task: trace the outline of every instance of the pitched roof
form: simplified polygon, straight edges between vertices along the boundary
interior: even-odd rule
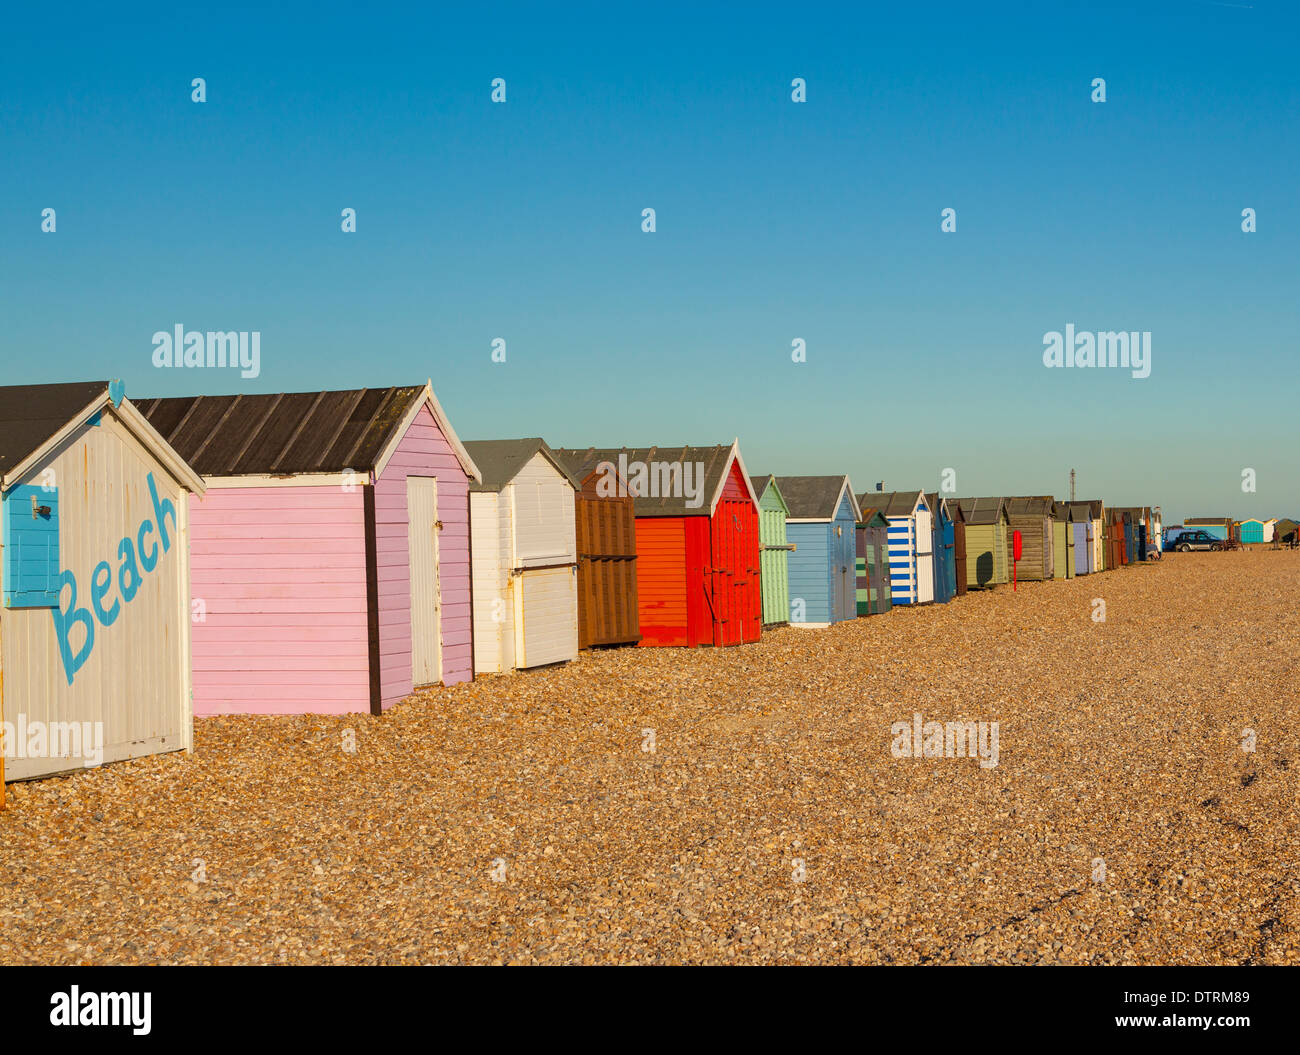
[[[646,494],[634,494],[634,511],[637,516],[711,515],[725,483],[734,455],[750,491],[756,505],[759,498],[739,457],[738,442],[734,444],[704,447],[587,448],[583,449],[557,448],[552,451],[579,479],[584,479],[596,467],[606,463],[626,479],[630,488],[635,489],[643,473],[632,469],[632,462],[648,467],[644,472]],[[689,504],[692,500],[686,493],[686,483],[697,495],[699,504]],[[665,482],[670,493],[660,494]]]
[[[1195,518],[1186,518],[1183,524],[1190,525],[1209,525],[1226,526],[1234,523],[1231,518],[1223,517],[1197,517]]]
[[[274,394],[176,397],[140,400],[137,405],[154,427],[199,473],[206,476],[281,475],[336,472],[372,468],[412,405],[428,390],[423,385],[410,387]]]
[[[75,417],[108,392],[109,381],[11,386],[0,387],[0,474],[6,473],[25,460]]]
[[[912,515],[918,499],[923,497],[923,491],[897,491],[895,492],[865,492],[858,496],[859,508],[870,506],[880,509],[885,516],[899,517]]]
[[[1003,497],[980,497],[976,498],[961,498],[957,500],[967,525],[986,525],[998,523],[1005,511],[1006,501]]]
[[[887,523],[885,515],[881,509],[874,507],[860,508],[859,513],[859,523],[869,525],[878,522]]]
[[[1008,513],[1012,516],[1040,516],[1049,517],[1053,515],[1053,498],[1040,496],[1038,497],[1015,497],[1007,499]]]
[[[464,445],[481,473],[481,481],[470,483],[470,491],[497,491],[514,479],[526,464],[539,453],[546,457],[576,490],[581,490],[581,481],[554,453],[544,440],[538,437],[520,439],[467,441]]]
[[[959,501],[955,498],[950,498],[937,492],[926,492],[927,504],[932,512],[937,514],[941,507],[946,510],[946,516],[950,519],[960,518],[965,522],[965,517],[961,509]]]
[[[781,476],[777,478],[780,490],[786,501],[790,520],[832,520],[836,516],[841,500],[841,496],[847,489],[854,516],[858,516],[858,507],[853,495],[849,478],[843,475],[835,476]]]
[[[1097,519],[1100,515],[1099,510],[1095,510],[1092,502],[1086,501],[1077,501],[1069,503],[1072,513],[1072,517],[1075,522],[1081,522],[1085,520]]]
[[[1075,520],[1074,507],[1070,503],[1062,501],[1054,501],[1052,504],[1052,512],[1054,517],[1058,520],[1071,522]]]

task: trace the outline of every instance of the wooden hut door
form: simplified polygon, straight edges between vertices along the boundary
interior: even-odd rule
[[[412,676],[414,686],[434,684],[441,681],[440,598],[436,478],[407,476],[408,540]]]

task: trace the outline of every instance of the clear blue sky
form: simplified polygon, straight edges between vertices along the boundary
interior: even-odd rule
[[[463,438],[542,435],[555,445],[729,442],[737,434],[751,471],[852,474],[858,487],[934,488],[944,467],[956,468],[960,493],[1064,493],[1074,466],[1081,496],[1164,505],[1166,517],[1300,513],[1297,335],[1300,331],[1299,4],[1135,0],[1131,2],[842,5],[542,4],[232,7],[6,11],[0,36],[0,312],[7,384],[121,376],[131,396],[378,386],[431,379]],[[151,335],[180,323],[189,328],[261,331],[262,376],[153,368]],[[1043,368],[1043,334],[1065,328],[1152,331],[1152,376]],[[191,78],[206,77],[208,102],[190,102]],[[506,78],[508,103],[490,102],[491,78]],[[1241,468],[1257,470],[1258,494],[1241,493]],[[792,77],[807,79],[808,103],[790,101]],[[358,233],[340,232],[342,208],[357,209]],[[940,233],[940,211],[957,209],[958,232]],[[39,231],[43,208],[57,209],[57,234]],[[1090,101],[1092,77],[1107,79],[1107,102]],[[1257,209],[1258,233],[1241,233],[1244,207]],[[792,339],[807,341],[808,363],[790,362]],[[657,209],[657,232],[640,231],[644,207]],[[490,362],[495,337],[507,340],[507,363]]]

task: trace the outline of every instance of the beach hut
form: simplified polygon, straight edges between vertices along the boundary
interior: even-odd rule
[[[891,593],[893,605],[914,605],[934,602],[933,516],[924,492],[868,492],[858,497],[859,506],[870,505],[880,509],[889,523]]]
[[[1274,543],[1275,547],[1283,546],[1294,547],[1300,537],[1300,522],[1290,518],[1279,518],[1274,526]]]
[[[380,713],[422,685],[460,683],[473,677],[468,482],[478,473],[428,385],[299,393],[161,398],[139,404],[152,425],[206,480],[207,494],[190,501],[194,714]]]
[[[1073,578],[1076,574],[1074,546],[1073,519],[1073,511],[1069,503],[1056,501],[1052,503],[1053,515],[1053,577],[1057,579]]]
[[[1100,499],[1087,501],[1091,518],[1092,530],[1092,550],[1089,565],[1090,572],[1099,572],[1104,570],[1106,565],[1105,555],[1106,521],[1106,513],[1104,504]]]
[[[1123,508],[1111,507],[1106,510],[1107,516],[1107,570],[1112,570],[1128,564],[1127,548],[1128,526],[1131,517]]]
[[[192,747],[189,574],[190,527],[187,496],[204,493],[203,481],[125,396],[120,381],[0,387],[0,591],[0,716],[4,747],[0,771],[0,800],[3,804],[3,781],[35,778],[145,755]]]
[[[1071,558],[1074,574],[1079,576],[1098,570],[1094,565],[1095,557],[1095,542],[1094,538],[1095,524],[1092,514],[1092,504],[1085,501],[1070,502],[1070,536]]]
[[[859,509],[848,476],[779,476],[777,482],[788,506],[787,535],[793,547],[789,557],[790,626],[821,627],[855,618],[857,614],[856,555],[856,526],[859,520]]]
[[[968,587],[987,588],[1010,581],[1008,558],[1010,539],[1009,519],[1005,499],[998,497],[982,497],[957,499],[965,525],[966,559],[966,579]]]
[[[480,473],[480,481],[470,483],[471,546],[473,575],[475,673],[501,673],[576,659],[579,643],[575,496],[582,486],[541,438],[526,439],[469,441],[464,446]]]
[[[1262,541],[1266,543],[1271,543],[1274,539],[1275,530],[1278,522],[1278,518],[1269,518],[1263,521],[1262,530]]]
[[[591,452],[553,452],[580,487],[574,496],[577,564],[579,648],[636,644],[640,639],[636,583],[635,509],[625,482],[611,468],[600,463]]]
[[[948,603],[957,593],[956,540],[956,522],[960,517],[958,502],[950,500],[936,492],[926,494],[926,501],[932,513],[932,544],[934,575],[934,596],[937,603]]]
[[[878,508],[859,509],[860,519],[855,529],[856,541],[856,586],[857,614],[861,616],[879,614],[892,609],[889,567],[889,543],[888,536],[889,522]]]
[[[787,535],[787,523],[789,509],[774,476],[769,474],[751,477],[754,489],[759,498],[759,523],[761,554],[762,621],[765,627],[783,624],[789,622],[789,560],[792,547]]]
[[[758,500],[740,454],[738,440],[729,445],[706,447],[595,448],[592,453],[612,466],[634,498],[637,541],[637,583],[641,646],[735,645],[759,640],[762,618]]]
[[[1014,570],[1014,577],[1020,581],[1043,581],[1054,577],[1053,500],[1049,497],[1021,497],[1008,499],[1009,530],[1008,535],[1008,561],[1012,562],[1013,531],[1020,530],[1022,538],[1022,558]]]
[[[965,515],[957,499],[952,498],[947,500],[952,520],[954,535],[954,551],[955,589],[956,596],[966,595],[968,588],[968,565]]]
[[[1243,544],[1261,543],[1265,541],[1265,523],[1262,519],[1250,518],[1236,522],[1240,539]]]

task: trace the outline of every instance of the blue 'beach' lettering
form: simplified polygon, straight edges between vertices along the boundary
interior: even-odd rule
[[[90,579],[90,609],[78,606],[78,588],[76,576],[71,570],[64,570],[60,581],[59,605],[51,609],[59,650],[68,684],[73,684],[75,675],[90,657],[95,641],[95,620],[104,628],[112,626],[118,618],[124,601],[127,605],[134,599],[143,581],[140,565],[146,574],[153,572],[158,565],[160,544],[163,555],[171,549],[171,537],[167,521],[170,516],[172,530],[177,528],[176,508],[171,499],[160,499],[153,473],[148,473],[147,482],[153,506],[154,519],[144,518],[133,541],[129,534],[121,539],[116,551],[119,562],[117,582],[121,600],[115,598],[106,606],[105,601],[113,585],[112,569],[107,560],[99,562],[92,571]],[[70,638],[75,626],[84,628],[84,640],[74,654]],[[156,533],[158,541],[152,541],[146,551],[145,538]]]

